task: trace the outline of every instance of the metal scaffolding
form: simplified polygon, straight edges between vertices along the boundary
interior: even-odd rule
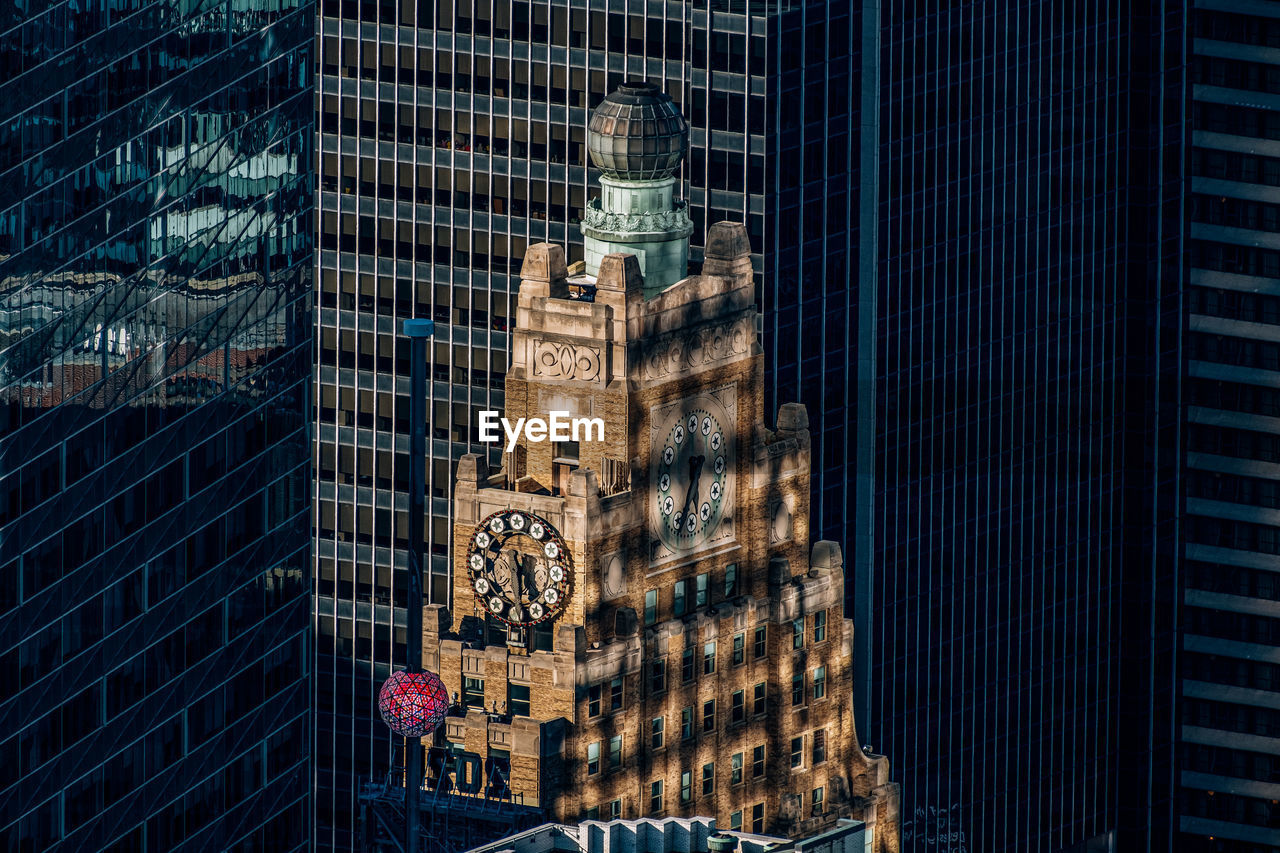
[[[547,820],[544,809],[524,803],[523,797],[506,790],[502,795],[490,795],[490,785],[481,793],[465,794],[441,784],[421,790],[419,836],[421,853],[459,853],[541,824]],[[362,832],[362,852],[367,853],[405,853],[406,830],[404,768],[393,768],[381,782],[373,778],[364,784],[360,793]]]

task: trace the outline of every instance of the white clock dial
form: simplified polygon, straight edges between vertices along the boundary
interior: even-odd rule
[[[727,439],[734,427],[723,405],[712,396],[701,394],[667,411],[664,419],[655,423],[653,474],[651,482],[651,512],[657,537],[669,548],[677,552],[695,548],[716,533],[728,507],[729,478],[732,474],[732,442]]]

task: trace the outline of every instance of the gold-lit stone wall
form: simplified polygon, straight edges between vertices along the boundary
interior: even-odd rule
[[[713,815],[721,826],[779,834],[806,834],[847,816],[874,823],[877,853],[898,850],[897,792],[884,757],[863,755],[851,711],[853,626],[843,615],[843,559],[837,543],[809,541],[810,437],[804,407],[786,404],[776,413],[763,412],[763,356],[757,343],[749,248],[743,227],[721,223],[709,231],[703,275],[686,279],[646,302],[635,258],[611,254],[601,263],[593,302],[570,299],[562,250],[546,243],[531,247],[526,255],[510,369],[506,381],[507,418],[546,417],[549,402],[577,416],[605,419],[605,441],[580,443],[578,470],[557,472],[552,442],[525,442],[494,472],[477,456],[463,457],[455,486],[454,589],[451,611],[426,620],[425,649],[451,691],[461,691],[464,676],[484,678],[485,707],[504,709],[510,683],[530,687],[530,716],[510,721],[471,708],[462,726],[451,722],[449,739],[482,756],[489,749],[511,750],[511,787],[549,808],[551,819],[574,822],[585,816]],[[517,508],[540,515],[556,527],[569,547],[574,567],[568,599],[555,620],[551,650],[468,648],[457,633],[464,618],[484,619],[470,586],[465,557],[477,523],[493,511]],[[689,551],[665,551],[651,530],[652,417],[670,404],[713,391],[732,413],[732,521]],[[516,759],[517,723],[538,730]],[[676,583],[687,585],[685,613],[674,613]],[[655,617],[646,625],[645,604],[648,592],[657,596]],[[697,603],[699,576],[706,576],[706,601]],[[736,588],[726,588],[729,566],[737,567]],[[662,720],[662,743],[654,742],[655,719]],[[691,712],[692,732],[682,731],[686,708]],[[662,782],[660,803],[652,798],[654,782]]]

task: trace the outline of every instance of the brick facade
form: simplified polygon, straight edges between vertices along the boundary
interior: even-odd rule
[[[424,649],[451,691],[463,692],[463,678],[483,678],[485,708],[507,710],[510,685],[529,688],[529,713],[511,718],[472,707],[465,718],[450,718],[446,737],[481,756],[496,748],[511,754],[510,787],[549,809],[552,820],[576,821],[585,815],[615,816],[712,815],[724,826],[793,836],[812,832],[848,815],[874,826],[877,852],[898,850],[897,792],[884,757],[863,754],[851,710],[853,625],[843,616],[843,558],[836,542],[809,542],[810,436],[804,407],[783,405],[773,430],[766,428],[762,392],[763,356],[757,343],[749,248],[743,227],[722,222],[709,230],[703,274],[685,279],[647,301],[634,257],[608,255],[601,264],[593,302],[573,298],[561,248],[542,243],[526,253],[506,396],[506,418],[547,417],[549,407],[605,421],[605,440],[578,443],[576,469],[559,458],[553,442],[523,442],[495,473],[476,455],[462,459],[455,488],[454,606],[425,620]],[[485,615],[472,591],[465,558],[476,524],[492,512],[510,507],[536,513],[556,527],[570,548],[574,570],[568,598],[553,624],[549,650],[488,645],[475,632]],[[718,536],[688,551],[665,550],[652,533],[651,440],[653,412],[714,389],[732,406],[732,502]],[[685,612],[674,613],[677,582],[685,583]],[[646,593],[657,597],[654,618],[646,620]],[[662,719],[661,745],[655,745],[654,720]],[[653,782],[662,782],[661,803],[653,803]],[[665,665],[665,681],[657,681],[657,664]]]

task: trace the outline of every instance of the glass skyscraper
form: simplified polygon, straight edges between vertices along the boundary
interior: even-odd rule
[[[304,0],[142,0],[19,3],[0,7],[0,722],[0,849],[11,851],[301,850],[310,840],[310,388],[312,372],[314,5]]]
[[[670,94],[691,124],[691,146],[680,176],[692,219],[691,269],[699,269],[706,224],[725,219],[746,223],[753,245],[768,362],[784,365],[768,377],[773,406],[799,398],[810,406],[816,464],[835,472],[814,498],[824,536],[843,539],[853,457],[843,347],[850,330],[857,105],[852,55],[859,21],[847,4],[726,0],[660,3],[585,2],[320,0],[320,218],[317,577],[317,811],[320,848],[351,849],[359,782],[399,763],[392,737],[375,717],[376,688],[403,659],[408,467],[408,360],[396,333],[404,317],[430,317],[437,323],[432,347],[427,545],[430,601],[447,603],[450,491],[455,459],[468,452],[492,452],[476,435],[479,409],[500,409],[520,263],[528,245],[547,240],[566,247],[570,262],[582,259],[579,220],[597,178],[584,150],[589,111],[625,79],[649,79]]]
[[[1157,261],[1166,249],[1177,259],[1180,114],[1162,109],[1161,85],[1176,81],[1182,20],[1136,4],[880,2],[870,35],[877,57],[866,85],[875,101],[874,174],[864,173],[862,190],[874,228],[862,230],[862,307],[875,334],[873,407],[857,414],[874,422],[873,485],[857,509],[871,531],[873,580],[858,590],[859,655],[870,656],[868,739],[892,760],[903,789],[903,850],[981,853],[1180,849],[1142,846],[1121,828],[1146,826],[1144,795],[1159,795],[1170,724],[1159,698],[1152,656],[1153,565],[1163,559],[1156,542],[1176,529],[1155,524],[1169,459],[1155,452],[1172,422],[1159,395],[1176,396],[1176,334],[1156,339],[1164,301]],[[1173,217],[1161,205],[1164,167],[1172,169]],[[1124,774],[1143,760],[1149,778]],[[1166,227],[1176,240],[1159,243]]]
[[[874,93],[877,173],[864,173],[863,197],[879,200],[862,241],[863,292],[875,281],[875,304],[859,303],[876,334],[874,410],[858,410],[874,431],[874,489],[857,510],[872,519],[872,584],[863,590],[871,630],[856,652],[871,658],[869,738],[893,759],[904,788],[904,849],[916,851],[1176,851],[1180,853],[1270,853],[1280,849],[1280,694],[1279,645],[1280,444],[1280,13],[1271,5],[1199,1],[1186,10],[1176,4],[949,4],[943,7],[878,2]]]

